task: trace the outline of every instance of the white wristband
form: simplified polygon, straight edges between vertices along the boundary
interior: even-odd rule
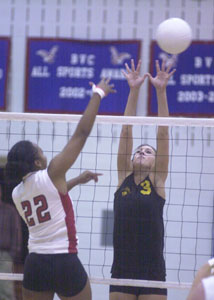
[[[105,93],[101,88],[97,87],[94,83],[92,86],[92,92],[94,93],[98,93],[101,98],[102,99],[105,95]]]
[[[214,272],[214,258],[212,258],[208,260],[208,263],[211,268],[210,272],[213,276]]]
[[[210,267],[214,267],[214,258],[212,258],[208,260],[208,265],[209,263]]]

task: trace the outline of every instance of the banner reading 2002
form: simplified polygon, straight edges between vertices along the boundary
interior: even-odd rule
[[[125,108],[129,91],[128,85],[121,71],[123,69],[126,62],[130,63],[131,57],[137,62],[139,58],[140,50],[140,41],[89,41],[62,39],[39,39],[28,38],[27,52],[26,75],[26,88],[25,111],[32,112],[73,113],[81,113],[85,110],[91,95],[91,90],[90,81],[98,84],[102,77],[111,78],[111,82],[115,84],[116,94],[111,94],[102,100],[98,114],[113,114],[120,115],[124,113]]]
[[[167,93],[170,115],[199,116],[214,116],[214,42],[193,41],[189,48],[181,54],[175,55],[170,55],[162,51],[155,42],[152,42],[151,47],[151,54],[150,71],[152,74],[156,74],[155,65],[155,61],[157,58],[160,62],[163,58],[166,62],[167,67],[170,65],[177,70],[169,81],[167,88]],[[157,103],[156,94],[154,89],[150,84],[149,91],[149,107],[148,111],[149,115],[157,114]]]

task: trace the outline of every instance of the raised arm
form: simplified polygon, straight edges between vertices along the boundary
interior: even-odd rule
[[[157,134],[157,151],[156,155],[155,164],[153,171],[151,175],[153,178],[155,187],[157,191],[161,196],[165,197],[164,187],[168,172],[169,150],[169,145],[168,126],[159,126]],[[170,72],[171,66],[165,67],[165,61],[162,61],[161,69],[157,59],[156,64],[156,71],[157,73],[155,77],[152,77],[149,73],[147,74],[151,83],[155,87],[157,96],[158,108],[158,117],[168,117],[169,115],[167,99],[166,88],[168,82],[170,78],[176,70],[175,69]]]
[[[58,190],[62,193],[67,193],[67,185],[65,179],[65,175],[67,171],[73,164],[77,158],[81,151],[86,141],[86,140],[90,133],[92,128],[100,105],[101,97],[97,92],[94,92],[86,109],[78,124],[76,129],[72,137],[62,151],[55,157],[51,161],[48,167],[48,173],[51,179]],[[110,93],[115,92],[113,84],[109,84],[110,79],[102,79],[96,88],[100,88],[104,92],[106,97]]]
[[[132,125],[123,125],[122,128],[120,138],[118,154],[117,162],[118,174],[118,187],[119,187],[127,175],[132,172],[132,167],[131,160],[133,144],[132,129]],[[124,116],[136,116],[136,110],[139,93],[140,88],[144,81],[146,76],[141,76],[140,74],[141,60],[139,60],[136,70],[135,67],[134,61],[132,58],[131,63],[131,70],[128,65],[129,64],[125,64],[126,72],[123,73],[129,85],[130,89],[126,107],[125,109]]]
[[[94,173],[90,171],[85,171],[78,176],[67,181],[67,190],[69,191],[74,187],[77,185],[82,184],[84,184],[92,180],[94,180],[96,183],[98,180],[98,176],[103,175],[100,173]]]

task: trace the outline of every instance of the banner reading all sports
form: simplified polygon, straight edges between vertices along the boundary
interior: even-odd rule
[[[98,114],[111,114],[120,115],[124,113],[125,108],[129,91],[128,85],[121,71],[124,67],[125,62],[130,63],[131,57],[137,62],[139,58],[141,43],[135,40],[123,41],[90,41],[63,39],[53,39],[29,38],[27,46],[26,79],[26,88],[25,111],[31,112],[74,113],[81,113],[85,110],[91,95],[91,88],[88,82],[98,83],[102,77],[111,78],[111,82],[115,84],[116,94],[112,94],[102,100]]]
[[[176,68],[176,71],[167,86],[167,93],[170,115],[195,116],[214,116],[214,42],[194,41],[188,49],[182,53],[177,55],[170,55],[162,51],[154,41],[151,44],[150,71],[152,75],[156,74],[155,65],[155,59],[161,60],[165,58],[167,66],[172,64],[172,68]],[[155,90],[150,84],[149,88],[148,115],[157,115],[157,102]]]

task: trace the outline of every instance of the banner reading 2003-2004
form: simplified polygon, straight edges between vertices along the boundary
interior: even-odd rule
[[[171,65],[176,71],[167,86],[167,93],[170,115],[199,116],[214,116],[214,42],[197,41],[193,41],[189,48],[181,54],[175,55],[170,55],[162,51],[154,41],[153,41],[151,45],[150,72],[156,74],[155,65],[155,59],[161,60],[164,59],[167,66]],[[149,107],[148,111],[149,115],[157,114],[157,103],[156,94],[154,89],[150,84],[149,91]]]
[[[85,109],[88,103],[91,93],[90,81],[98,84],[102,77],[109,78],[115,84],[116,94],[111,94],[102,100],[98,114],[112,114],[119,115],[123,114],[126,104],[129,91],[128,85],[121,71],[127,61],[129,64],[132,57],[137,63],[140,53],[140,41],[135,40],[121,41],[90,41],[63,39],[53,39],[29,38],[27,48],[26,79],[26,88],[25,111],[32,112],[73,113],[82,113]]]

